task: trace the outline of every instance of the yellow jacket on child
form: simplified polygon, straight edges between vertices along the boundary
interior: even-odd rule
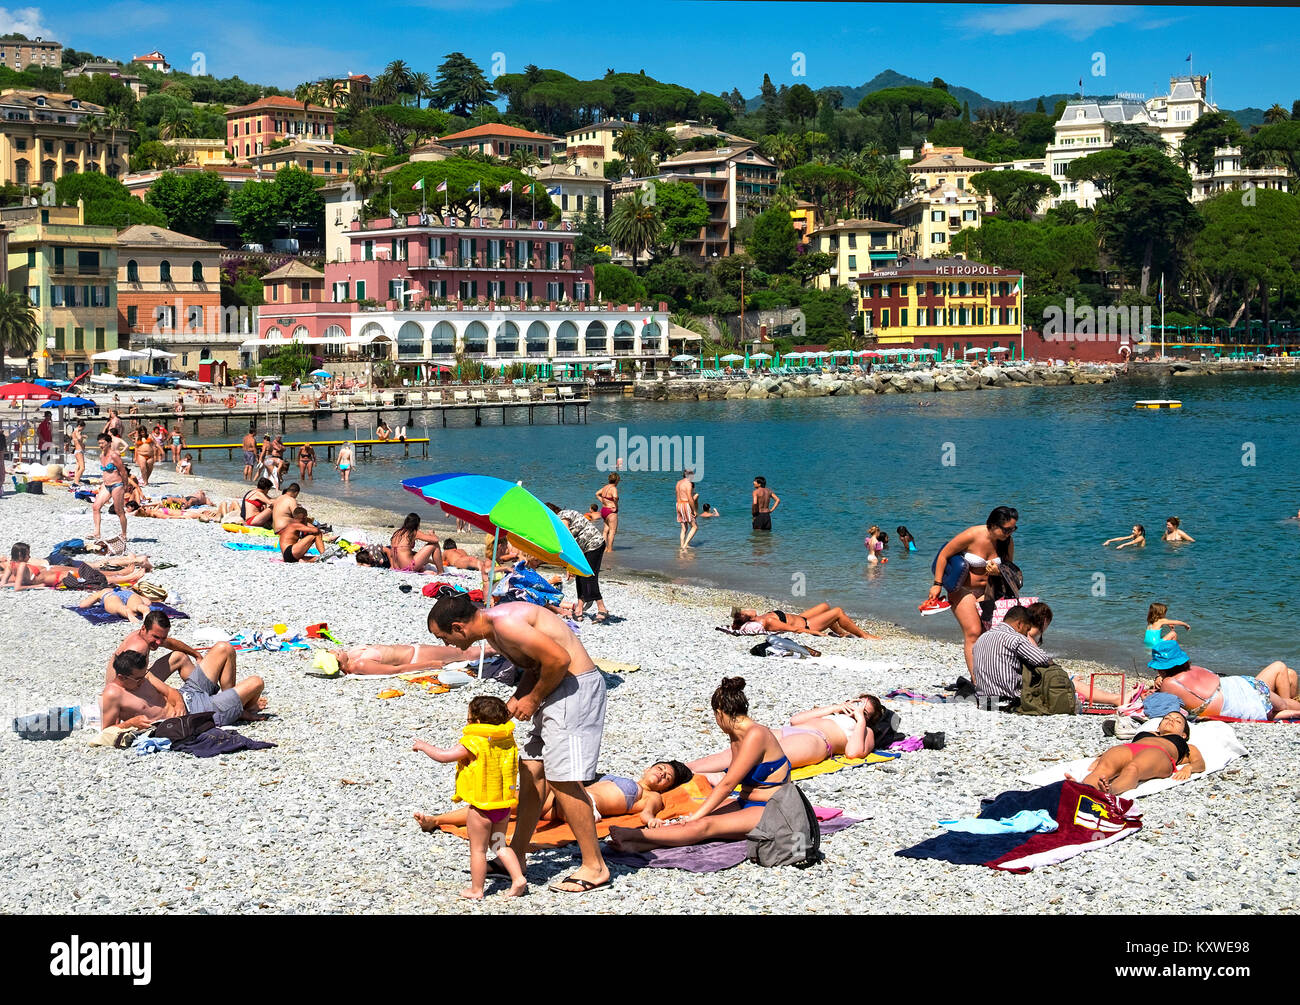
[[[487,810],[517,806],[518,751],[513,735],[514,725],[510,723],[498,725],[472,723],[467,725],[459,742],[474,755],[470,763],[458,766],[454,802],[464,801],[477,808]]]

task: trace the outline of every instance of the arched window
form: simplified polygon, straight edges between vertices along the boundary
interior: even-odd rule
[[[204,283],[204,278],[202,263],[198,261],[194,261],[192,265],[192,282],[197,283]]]
[[[561,323],[557,329],[556,350],[558,354],[576,354],[578,350],[578,334],[576,325],[571,321],[566,320]]]
[[[328,326],[324,333],[323,337],[326,342],[333,343],[342,343],[347,337],[345,330],[337,324]]]
[[[519,351],[519,328],[514,322],[506,321],[499,325],[496,334],[495,352],[498,356],[506,354],[517,355]]]
[[[160,263],[160,281],[167,283],[173,282],[169,261],[163,259]]]
[[[480,321],[473,321],[465,328],[464,343],[464,351],[468,353],[486,353],[488,346],[488,333],[486,325]]]
[[[609,351],[608,337],[606,325],[599,321],[593,321],[587,325],[585,340],[587,353],[605,353]]]
[[[412,320],[403,324],[397,333],[398,356],[421,356],[423,352],[423,331],[420,325]]]
[[[431,352],[436,355],[449,355],[455,353],[456,334],[454,325],[447,321],[440,321],[433,328],[431,339]]]
[[[127,261],[127,282],[136,283],[140,282],[138,265],[137,261],[132,259]]]
[[[614,347],[615,351],[631,352],[635,347],[635,334],[631,323],[624,320],[619,322],[615,329],[614,336]]]
[[[281,339],[283,334],[280,328],[273,326],[269,328],[268,327],[265,338],[269,340],[277,340]]]
[[[549,331],[545,323],[539,320],[531,323],[527,329],[526,342],[527,353],[531,356],[545,356],[549,350]]]
[[[307,327],[303,325],[299,325],[293,330],[292,337],[292,341],[303,341],[310,337],[310,333]]]

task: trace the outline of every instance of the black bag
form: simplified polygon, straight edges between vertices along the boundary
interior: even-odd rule
[[[153,725],[151,736],[168,739],[174,742],[196,737],[215,727],[214,712],[199,712],[164,719]]]
[[[1019,599],[1020,592],[1023,587],[1023,574],[1020,568],[1012,562],[999,560],[999,575],[991,577],[992,595],[994,601],[1001,599],[1012,598]]]

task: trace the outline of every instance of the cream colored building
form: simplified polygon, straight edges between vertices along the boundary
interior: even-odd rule
[[[961,194],[967,191],[969,179],[972,175],[992,169],[996,165],[965,156],[963,147],[935,147],[927,142],[923,147],[921,159],[906,168],[912,181],[912,192],[933,192],[954,189]],[[984,197],[982,204],[983,211],[992,212],[994,207],[991,197]]]
[[[559,206],[562,220],[576,225],[580,223],[586,214],[588,206],[594,204],[598,215],[603,221],[608,215],[611,183],[601,175],[594,175],[577,171],[571,166],[552,165],[547,167],[530,169],[529,173],[541,187],[548,191],[553,202]],[[527,205],[528,196],[516,196],[517,206]]]
[[[636,128],[635,124],[621,119],[611,119],[570,130],[565,135],[565,162],[568,167],[577,167],[585,174],[603,177],[605,165],[611,160],[621,158],[614,148],[614,142],[623,131]]]
[[[113,227],[85,225],[83,206],[15,207],[0,209],[0,224],[12,229],[8,237],[8,289],[27,293],[42,332],[36,355],[38,375],[70,378],[90,367],[92,354],[118,348],[116,289],[117,265],[117,233]]]
[[[272,174],[282,167],[292,164],[314,175],[326,178],[346,177],[351,169],[352,158],[362,151],[358,148],[335,144],[302,140],[247,157],[247,163],[256,170]]]
[[[225,156],[226,146],[224,141],[220,139],[188,138],[161,139],[162,144],[180,154],[188,155],[188,162],[201,168],[216,167],[225,167],[231,163]]]
[[[40,68],[61,67],[63,44],[38,37],[33,40],[10,39],[0,40],[0,65],[15,71],[21,71],[33,66]]]
[[[1219,111],[1207,95],[1207,76],[1172,76],[1168,93],[1145,100],[1117,100],[1108,102],[1082,101],[1069,104],[1056,124],[1054,138],[1046,152],[1047,173],[1061,186],[1061,194],[1040,204],[1040,212],[1069,201],[1086,208],[1095,207],[1099,195],[1094,185],[1089,181],[1074,182],[1065,177],[1069,164],[1078,158],[1113,146],[1114,128],[1120,124],[1141,126],[1166,142],[1166,153],[1175,158],[1188,128],[1202,116]],[[1192,165],[1192,201],[1200,201],[1223,191],[1251,186],[1287,191],[1286,168],[1245,168],[1238,148],[1222,148],[1215,151],[1213,171],[1203,171]]]
[[[110,128],[103,124],[92,135],[81,128],[86,118],[102,119],[105,109],[99,105],[81,101],[71,95],[18,89],[0,90],[0,181],[22,185],[36,185],[57,180],[67,174],[94,170],[115,178],[126,172],[130,130]]]
[[[835,261],[829,272],[814,278],[815,287],[823,291],[838,286],[857,287],[859,276],[877,269],[896,266],[900,249],[900,235],[904,228],[896,223],[856,219],[840,221],[823,226],[810,234],[809,251],[830,254]]]
[[[139,76],[123,70],[118,64],[110,62],[87,62],[81,66],[70,70],[62,71],[65,82],[70,78],[87,77],[102,74],[119,81],[130,89],[137,100],[148,94],[148,87],[142,83]]]
[[[960,189],[952,181],[939,188],[918,191],[907,197],[893,213],[894,221],[904,228],[900,235],[899,251],[903,254],[927,257],[946,257],[950,254],[951,240],[960,230],[980,226],[986,199],[970,191]]]

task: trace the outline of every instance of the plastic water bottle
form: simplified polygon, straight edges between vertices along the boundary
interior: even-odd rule
[[[79,710],[83,729],[92,730],[98,732],[102,730],[102,713],[99,699],[95,698],[81,705]]]

